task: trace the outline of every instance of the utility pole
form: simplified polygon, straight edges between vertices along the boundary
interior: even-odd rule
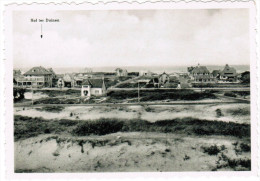
[[[32,106],[33,104],[33,87],[31,85],[32,95]]]
[[[138,82],[138,103],[140,103],[140,94],[139,81]]]

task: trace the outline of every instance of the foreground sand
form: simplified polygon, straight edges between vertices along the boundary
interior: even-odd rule
[[[239,151],[238,145],[242,143],[250,144],[250,140],[227,136],[193,136],[158,133],[135,133],[118,133],[101,136],[94,136],[76,137],[65,135],[53,135],[47,134],[21,140],[15,142],[15,171],[18,172],[113,172],[117,171],[121,172],[138,171],[205,171],[228,170],[250,170],[250,167],[247,167],[243,164],[239,164],[239,160],[250,160],[251,151]],[[211,155],[204,151],[203,147],[209,147],[215,145],[222,149],[216,154]]]

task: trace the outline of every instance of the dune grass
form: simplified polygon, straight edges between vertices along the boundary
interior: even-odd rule
[[[196,92],[193,90],[186,89],[176,90],[172,90],[159,89],[155,90],[141,90],[140,93],[141,101],[145,102],[146,101],[154,101],[170,99],[173,100],[193,100],[212,99],[216,99],[216,97],[213,93],[207,92]],[[108,93],[108,96],[113,100],[119,100],[126,99],[137,98],[138,94],[138,90],[132,90],[128,91],[124,90],[125,91],[112,91]]]
[[[105,119],[103,118],[95,120],[71,120],[67,119],[55,120],[46,120],[42,118],[34,118],[23,116],[15,115],[14,120],[14,135],[16,140],[20,139],[25,138],[36,136],[40,134],[48,134],[52,133],[56,134],[63,133],[67,133],[76,136],[99,135],[104,135],[119,132],[147,132],[170,133],[193,135],[218,135],[233,136],[241,138],[244,137],[250,137],[250,125],[244,124],[240,124],[229,122],[211,121],[195,119],[196,118],[187,118],[159,121],[152,123],[145,120],[135,119],[128,120],[116,119]]]

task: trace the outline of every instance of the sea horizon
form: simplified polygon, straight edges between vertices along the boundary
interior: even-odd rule
[[[115,72],[115,69],[118,68],[126,69],[129,72],[152,71],[150,72],[157,73],[164,73],[162,72],[171,73],[183,73],[187,72],[187,67],[194,66],[198,66],[196,65],[182,65],[178,66],[110,66],[90,67],[47,67],[43,66],[43,67],[48,68],[52,68],[56,74],[75,73],[81,73],[86,72],[87,69],[91,69],[94,72]],[[230,64],[229,66],[235,68],[237,71],[237,73],[241,73],[245,71],[250,71],[250,65],[234,65]],[[225,66],[226,65],[202,65],[200,66],[205,66],[207,67],[209,71],[218,70],[223,70]],[[13,69],[17,70],[18,69],[22,71],[22,73],[24,73],[33,67],[28,67],[20,68],[16,67]]]

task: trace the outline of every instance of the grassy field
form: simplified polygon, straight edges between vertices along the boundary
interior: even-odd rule
[[[170,119],[153,122],[142,119],[103,118],[93,119],[72,119],[75,115],[72,112],[68,119],[46,119],[39,117],[32,117],[16,115],[14,117],[15,159],[15,173],[34,172],[77,172],[140,171],[220,171],[226,170],[243,171],[251,170],[250,124],[246,124],[199,119],[190,117]],[[56,114],[62,114],[65,108],[61,106],[50,106],[36,108],[39,113]],[[145,112],[158,114],[164,107],[144,107]],[[105,107],[105,111],[115,109],[120,109],[120,111],[130,111],[130,107],[120,108]],[[89,112],[93,109],[89,107]],[[233,111],[232,114],[238,114]]]
[[[178,90],[166,90],[160,89],[158,90],[141,90],[140,93],[140,101],[142,102],[151,101],[170,100],[174,101],[179,100],[195,100],[212,99],[216,99],[216,97],[213,93],[207,92],[196,92],[192,90],[184,90],[186,89]],[[123,91],[112,91],[107,94],[108,98],[109,97],[108,101],[112,102],[117,101],[134,98],[137,98],[138,94],[138,91],[136,90],[125,91],[121,90]]]

